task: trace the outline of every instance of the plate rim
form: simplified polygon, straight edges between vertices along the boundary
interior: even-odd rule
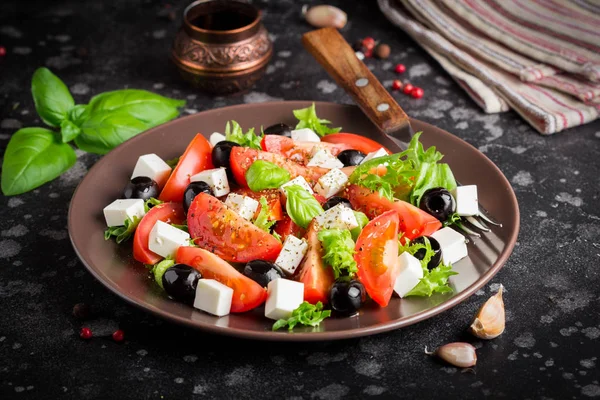
[[[289,332],[257,331],[206,324],[201,321],[194,321],[172,314],[131,298],[103,278],[84,258],[75,244],[72,227],[73,223],[72,211],[74,202],[89,172],[103,167],[107,157],[114,149],[107,153],[90,168],[83,179],[78,184],[69,202],[68,217],[68,231],[71,244],[78,258],[92,276],[106,288],[128,303],[161,318],[195,329],[208,333],[256,340],[273,341],[300,341],[304,342],[348,339],[372,335],[387,332],[409,326],[433,317],[458,305],[470,297],[478,290],[485,286],[502,268],[512,253],[520,230],[520,210],[516,195],[512,186],[504,174],[496,164],[471,144],[447,131],[415,118],[410,118],[429,128],[442,131],[455,144],[466,145],[482,155],[486,162],[499,173],[508,192],[512,204],[516,210],[511,222],[515,228],[509,238],[505,247],[494,264],[475,282],[456,295],[433,307],[407,317],[370,326],[350,329],[342,331],[312,332]],[[158,130],[162,130],[177,121],[196,118],[203,113],[226,110],[232,110],[256,106],[256,102],[205,110],[201,112],[176,119],[147,130],[126,141],[117,148],[127,143],[131,145]],[[299,107],[305,107],[311,104],[352,108],[362,113],[358,106],[354,105],[322,101],[296,100],[266,102],[260,104],[289,105],[295,104]]]

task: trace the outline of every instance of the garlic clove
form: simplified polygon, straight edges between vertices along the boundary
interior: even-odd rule
[[[426,354],[432,354],[447,362],[448,363],[457,367],[464,368],[472,367],[476,365],[477,359],[476,351],[475,347],[468,343],[462,342],[454,342],[442,346],[432,353],[428,353],[426,348]]]
[[[309,24],[317,28],[332,27],[339,29],[343,28],[347,22],[347,14],[337,7],[326,5],[319,5],[317,6],[311,7],[307,10],[303,9],[303,13],[306,20]]]
[[[498,292],[487,300],[480,309],[470,327],[472,334],[481,339],[492,339],[497,337],[504,332],[505,326],[505,309],[503,299],[502,297],[503,287],[501,286]]]

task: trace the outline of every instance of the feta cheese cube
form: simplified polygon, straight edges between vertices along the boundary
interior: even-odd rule
[[[163,257],[174,257],[177,250],[180,246],[187,246],[189,242],[190,236],[187,232],[172,226],[165,222],[159,220],[155,224],[149,235],[148,246],[151,251]]]
[[[465,237],[461,234],[449,227],[445,227],[430,235],[439,242],[442,254],[442,257],[444,264],[452,264],[467,256],[467,250]]]
[[[267,289],[268,296],[265,305],[265,317],[276,320],[289,318],[294,310],[300,306],[304,300],[304,284],[300,282],[279,278],[269,282]]]
[[[166,182],[171,172],[172,168],[156,154],[147,154],[139,157],[132,174],[131,179],[142,176],[148,177],[154,180],[162,188]]]
[[[452,193],[456,201],[456,211],[458,215],[463,216],[471,216],[478,215],[479,211],[477,189],[477,185],[470,185],[466,186],[458,186]]]
[[[308,245],[306,241],[299,239],[292,235],[288,235],[285,240],[282,248],[275,262],[281,269],[290,274],[294,273],[303,259],[308,249]]]
[[[114,201],[103,209],[104,216],[108,227],[119,226],[124,225],[124,221],[129,218],[133,220],[134,217],[142,218],[145,214],[144,207],[144,200],[140,199],[120,199]]]
[[[338,159],[334,156],[326,149],[318,149],[311,158],[307,165],[307,166],[311,167],[315,166],[316,167],[320,167],[328,169],[339,168],[343,168],[344,164]]]
[[[320,195],[326,198],[330,198],[339,192],[345,186],[348,181],[348,176],[338,168],[334,168],[319,178],[315,187],[315,191]]]
[[[194,307],[205,312],[221,317],[229,314],[230,312],[233,294],[233,289],[213,279],[200,279],[198,282],[195,294]]]
[[[312,130],[308,128],[302,128],[304,129],[292,130],[291,133],[291,138],[295,141],[317,142],[321,142],[319,135],[317,134]]]
[[[367,162],[373,159],[385,156],[389,155],[388,154],[386,150],[382,148],[379,149],[379,150],[369,153],[366,156],[361,162],[360,164],[366,163]]]
[[[259,205],[258,201],[252,198],[234,193],[230,193],[226,199],[225,204],[242,217],[248,220],[251,220],[257,210]]]
[[[213,147],[218,143],[226,140],[226,136],[218,132],[214,132],[210,135],[209,140],[210,143]]]
[[[352,229],[358,227],[358,223],[354,214],[353,210],[342,204],[334,206],[315,218],[316,222],[321,228],[328,229]]]
[[[293,185],[298,185],[302,187],[307,190],[310,194],[314,194],[314,193],[310,185],[303,176],[299,176],[295,178],[284,184],[279,187],[280,192],[284,195],[286,195],[285,188],[285,187]]]
[[[399,268],[399,273],[394,285],[394,291],[402,298],[415,287],[424,276],[423,269],[419,260],[415,257],[407,252],[404,252],[398,256]]]
[[[229,193],[230,189],[226,172],[226,168],[216,168],[214,169],[206,170],[194,175],[190,178],[190,182],[202,181],[208,184],[211,188],[213,192],[214,196],[218,197],[223,196]]]

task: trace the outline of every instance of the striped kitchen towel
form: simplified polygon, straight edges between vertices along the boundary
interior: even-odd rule
[[[586,31],[581,35],[572,20],[560,15],[561,27],[549,22],[558,18],[550,12],[567,7],[580,13],[572,12],[573,18],[581,16],[582,8],[562,0],[558,6],[550,0],[378,0],[381,9],[390,21],[404,30],[429,52],[486,112],[500,112],[512,107],[542,134],[550,134],[597,119],[600,111],[600,53],[596,52],[593,31],[587,24],[594,24],[597,18],[591,16],[577,26]],[[500,31],[485,26],[494,23],[507,29]],[[577,0],[589,6],[587,0]],[[530,47],[524,43],[531,41]],[[512,40],[506,36],[515,36]]]

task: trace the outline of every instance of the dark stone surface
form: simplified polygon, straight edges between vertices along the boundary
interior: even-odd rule
[[[259,343],[208,335],[159,320],[128,305],[102,287],[82,266],[71,247],[66,228],[67,208],[74,188],[98,157],[81,153],[74,168],[56,181],[25,195],[0,199],[0,398],[121,398],[287,398],[322,399],[387,397],[422,398],[583,398],[600,396],[598,367],[600,351],[599,287],[600,277],[599,149],[600,126],[597,122],[546,138],[537,134],[513,112],[486,116],[426,53],[382,17],[374,2],[339,2],[351,19],[343,34],[351,41],[368,34],[390,44],[393,50],[390,61],[366,61],[382,81],[394,80],[393,63],[404,62],[409,70],[404,76],[425,89],[425,97],[418,101],[396,94],[409,114],[445,128],[474,145],[496,162],[513,184],[520,202],[523,222],[519,242],[509,261],[487,288],[455,308],[415,326],[373,337],[332,343],[306,344]],[[30,77],[37,66],[47,65],[71,87],[77,102],[85,102],[95,92],[130,87],[153,90],[165,95],[189,99],[184,114],[227,105],[273,99],[309,99],[342,102],[350,101],[301,47],[299,36],[310,28],[299,19],[301,5],[290,1],[260,2],[267,26],[275,40],[275,54],[268,74],[249,93],[228,98],[212,98],[196,93],[181,82],[171,68],[166,55],[178,23],[157,16],[166,3],[132,0],[115,2],[83,1],[58,2],[4,1],[0,3],[0,45],[7,47],[7,56],[0,60],[0,121],[0,148],[4,149],[16,125],[39,126],[29,91]],[[500,338],[485,343],[463,334],[477,308],[500,283],[506,286],[507,330]],[[474,370],[465,373],[424,356],[423,348],[466,339],[478,347],[479,363]],[[91,329],[109,334],[118,324],[126,333],[126,342],[117,345],[109,337],[83,341],[77,336],[82,323],[71,314],[73,306],[83,301],[97,310]],[[179,17],[185,3],[172,6]]]

